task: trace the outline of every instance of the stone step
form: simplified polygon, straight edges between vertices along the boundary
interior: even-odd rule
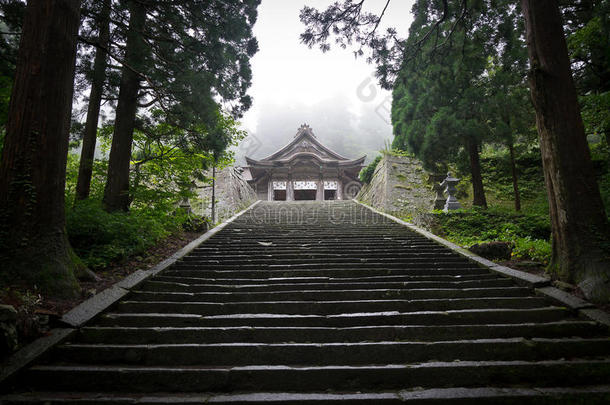
[[[210,259],[194,258],[187,260],[182,260],[173,265],[174,268],[191,268],[195,266],[202,269],[233,269],[237,268],[250,269],[284,268],[295,269],[316,269],[320,270],[329,269],[371,268],[388,269],[420,267],[439,267],[469,268],[474,266],[473,264],[460,258],[408,258],[403,259],[397,258],[393,259],[375,258],[362,258],[353,257],[349,258],[343,258],[313,259],[309,260],[305,259],[294,259],[278,260],[269,258],[245,259]]]
[[[370,268],[370,263],[360,268],[354,267],[347,269],[310,269],[283,267],[271,267],[261,270],[242,270],[243,266],[228,266],[224,268],[216,266],[204,270],[197,266],[183,264],[173,266],[162,274],[166,276],[193,277],[216,279],[221,278],[249,278],[253,279],[268,278],[318,277],[349,278],[375,277],[404,276],[447,275],[485,275],[490,274],[489,270],[475,267],[451,268],[442,266],[423,268],[401,266],[397,268]]]
[[[248,243],[244,241],[238,244],[231,244],[231,241],[213,242],[210,238],[210,243],[200,246],[193,251],[194,254],[207,254],[224,253],[231,254],[236,252],[255,253],[278,252],[278,253],[305,252],[313,252],[330,253],[335,252],[339,248],[343,249],[347,252],[358,252],[418,250],[423,252],[446,251],[446,248],[435,243],[431,242],[395,241],[390,240],[382,242],[371,243],[369,238],[369,243],[364,243],[354,242],[349,244],[336,242],[319,240],[309,243],[296,243],[292,241],[287,242],[285,238],[274,241],[268,241],[263,238],[259,238]]]
[[[424,243],[431,243],[431,241],[426,241],[424,237],[414,234],[408,230],[398,229],[394,231],[382,229],[377,230],[369,228],[356,227],[348,229],[344,228],[338,228],[333,231],[326,229],[314,230],[301,227],[292,229],[281,229],[271,230],[264,228],[248,227],[240,230],[228,229],[220,235],[215,236],[213,242],[238,240],[245,241],[259,241],[262,236],[273,240],[284,241],[291,243],[297,243],[304,240],[321,240],[340,243],[353,243],[357,241],[376,239],[372,243],[379,243],[390,242],[398,240],[403,241],[412,241]],[[285,238],[289,238],[288,242]]]
[[[522,287],[480,288],[455,288],[399,289],[359,290],[317,290],[250,292],[189,292],[167,291],[133,291],[129,296],[130,301],[161,301],[184,302],[221,302],[225,303],[244,302],[314,301],[338,301],[403,299],[401,300],[424,299],[440,299],[498,297],[526,297],[531,295],[531,289]]]
[[[284,250],[288,248],[299,249],[308,248],[313,249],[318,248],[322,249],[345,248],[350,250],[357,249],[358,245],[364,247],[370,250],[377,248],[382,249],[392,249],[401,247],[405,249],[414,249],[418,248],[447,250],[436,242],[428,241],[416,241],[411,238],[393,237],[377,235],[364,236],[360,238],[344,238],[340,237],[332,238],[328,238],[321,235],[302,235],[299,237],[294,237],[290,235],[264,234],[254,231],[254,235],[248,238],[237,235],[232,236],[212,237],[206,247],[200,249],[225,249],[229,246],[233,245],[239,248],[248,250],[259,249],[264,252],[275,249]]]
[[[37,392],[4,396],[4,404],[35,404],[42,403],[50,405],[57,404],[126,404],[157,405],[161,403],[176,404],[199,404],[206,403],[240,405],[272,404],[277,405],[305,405],[335,403],[345,405],[377,404],[381,405],[428,404],[462,404],[539,405],[576,404],[596,405],[610,403],[610,385],[595,385],[580,388],[556,387],[511,388],[501,387],[493,387],[429,389],[404,389],[397,392],[367,392],[357,391],[336,393],[332,392],[310,392],[306,393],[286,392],[246,392],[233,394],[209,393],[174,394],[166,393],[153,396],[121,393],[109,393]]]
[[[250,240],[242,240],[237,244],[232,244],[235,250],[231,250],[231,244],[235,238],[209,239],[209,242],[194,249],[193,253],[210,253],[221,252],[231,253],[235,251],[255,252],[260,253],[274,251],[279,253],[302,252],[332,252],[339,248],[343,248],[348,252],[357,252],[360,248],[366,252],[374,252],[395,251],[399,250],[408,251],[421,250],[422,252],[449,251],[446,247],[429,240],[416,241],[411,239],[397,238],[366,238],[362,240],[353,239],[348,241],[339,238],[330,240],[319,238],[313,238],[305,242],[299,242],[293,238],[286,237],[276,238],[260,234]]]
[[[370,390],[399,389],[404,386],[430,388],[471,387],[491,386],[512,387],[527,385],[550,387],[607,384],[610,373],[610,359],[593,360],[550,360],[535,362],[513,361],[492,361],[428,362],[416,364],[395,364],[355,366],[286,366],[258,365],[227,367],[147,367],[123,366],[44,365],[33,366],[24,374],[24,386],[34,386],[37,390],[64,391],[78,387],[78,391],[143,392],[174,392],[277,391],[296,391],[307,392],[328,390]]]
[[[135,301],[123,300],[116,305],[117,312],[130,313],[177,313],[207,315],[253,314],[261,313],[304,315],[325,315],[370,312],[395,311],[404,312],[437,311],[444,311],[464,309],[517,309],[540,308],[547,306],[548,302],[544,298],[538,297],[487,297],[483,298],[427,299],[399,300],[401,299],[337,301],[307,301],[241,302],[237,303],[209,302]]]
[[[456,283],[472,281],[501,280],[506,280],[506,279],[490,272],[486,272],[481,274],[465,275],[440,274],[426,275],[401,275],[358,277],[342,277],[308,276],[264,278],[213,278],[168,276],[164,271],[163,273],[154,277],[150,282],[164,282],[184,284],[188,285],[193,284],[201,284],[216,285],[222,288],[225,286],[242,288],[245,285],[265,285],[272,286],[276,284],[303,285],[311,284],[332,286],[339,284],[344,286],[351,285],[361,285],[374,286],[391,285],[406,286],[413,285],[414,287],[421,286],[433,286],[421,283],[434,282],[445,282]]]
[[[336,261],[341,259],[350,261],[375,258],[386,260],[410,259],[413,258],[417,259],[430,258],[436,259],[441,258],[455,258],[464,259],[456,254],[443,251],[434,251],[424,252],[418,251],[412,252],[398,251],[394,252],[390,251],[373,253],[367,252],[346,252],[342,250],[340,252],[315,252],[307,251],[286,253],[268,252],[246,253],[238,252],[218,254],[206,253],[194,253],[184,258],[183,261],[196,261],[200,262],[217,261],[244,261],[248,262],[267,261],[271,259],[278,261],[285,261],[289,263],[293,261],[304,261],[308,262],[313,261],[332,260]]]
[[[376,292],[398,290],[402,291],[406,294],[410,291],[419,291],[425,289],[477,289],[490,288],[495,289],[504,287],[508,289],[517,288],[512,280],[503,278],[461,281],[424,281],[402,282],[333,282],[321,283],[293,282],[293,279],[284,279],[283,283],[278,280],[274,283],[269,282],[265,279],[257,280],[245,280],[238,284],[200,283],[209,280],[204,279],[172,278],[179,281],[163,281],[171,278],[164,277],[142,283],[141,289],[146,291],[195,293],[206,292],[225,292],[229,293],[266,291],[279,293],[293,291],[331,290],[335,291],[368,290]],[[531,290],[527,289],[529,293],[531,296]],[[225,280],[229,282],[233,280]]]
[[[326,231],[322,231],[314,233],[302,229],[298,229],[288,232],[276,231],[278,232],[269,232],[259,229],[248,229],[240,233],[227,231],[215,236],[211,238],[209,247],[214,247],[223,244],[237,241],[246,245],[259,246],[261,241],[273,242],[276,246],[299,246],[303,244],[318,245],[326,244],[330,245],[353,246],[359,242],[368,247],[377,246],[395,246],[399,244],[410,244],[440,247],[438,243],[431,240],[427,240],[421,236],[416,236],[408,232],[402,231],[392,233],[384,232],[368,232],[364,229],[356,229],[349,233],[345,231],[341,231],[333,234]]]
[[[571,358],[590,358],[610,355],[610,338],[588,339],[534,339],[514,338],[508,339],[466,340],[431,342],[392,342],[388,341],[372,342],[340,343],[231,343],[199,344],[125,344],[121,345],[99,344],[70,344],[57,347],[53,357],[59,363],[78,364],[84,361],[88,364],[107,364],[161,366],[237,366],[262,364],[273,365],[305,365],[318,366],[340,364],[344,366],[402,363],[420,363],[433,359],[444,362],[461,361],[535,361],[563,359],[568,352]]]
[[[230,256],[223,259],[204,259],[200,257],[194,257],[177,262],[173,267],[180,268],[187,266],[197,266],[204,269],[211,268],[233,268],[237,267],[249,269],[265,268],[275,266],[295,268],[344,268],[363,267],[370,263],[370,267],[384,268],[385,269],[390,268],[432,266],[447,266],[461,268],[474,266],[472,264],[460,257],[432,257],[388,258],[359,258],[355,257],[333,258],[314,258],[284,259],[280,260],[272,258],[250,259],[232,259]]]
[[[98,344],[165,344],[250,342],[261,343],[288,342],[336,342],[389,341],[424,341],[428,342],[467,339],[503,339],[523,337],[528,339],[537,338],[559,338],[570,337],[593,338],[605,335],[606,330],[592,322],[574,320],[544,323],[488,324],[456,325],[408,325],[340,327],[253,327],[249,326],[233,327],[107,327],[99,326],[81,328],[79,339],[79,343]]]
[[[565,308],[549,307],[527,309],[485,309],[433,311],[402,313],[395,311],[326,315],[295,315],[278,313],[258,314],[248,313],[225,315],[214,315],[206,316],[194,313],[178,313],[174,312],[152,313],[120,313],[114,312],[108,313],[99,318],[97,326],[180,327],[186,326],[197,327],[225,327],[238,326],[261,327],[342,327],[392,325],[452,325],[475,324],[518,324],[532,322],[547,322],[562,321],[571,318],[571,312]]]
[[[288,404],[491,403],[553,403],[608,403],[610,396],[610,340],[606,328],[535,294],[535,290],[518,286],[513,281],[464,258],[445,247],[352,202],[283,204],[261,203],[224,228],[178,262],[132,289],[126,297],[98,316],[18,377],[18,394],[0,398],[1,403],[143,404],[162,403]]]

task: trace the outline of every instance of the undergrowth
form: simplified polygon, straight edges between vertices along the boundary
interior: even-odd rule
[[[432,216],[438,225],[438,233],[442,233],[444,237],[462,246],[467,247],[477,244],[494,241],[510,242],[513,246],[513,256],[520,259],[534,260],[543,264],[548,264],[551,255],[550,234],[550,225],[548,217],[537,213],[515,213],[508,209],[500,207],[493,207],[487,210],[474,208],[452,211],[447,213],[440,211],[434,211]]]

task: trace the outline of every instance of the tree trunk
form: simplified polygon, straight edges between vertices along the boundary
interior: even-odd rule
[[[83,200],[89,197],[96,141],[99,114],[106,74],[107,57],[106,50],[109,44],[109,31],[111,0],[104,0],[98,23],[99,28],[98,45],[95,56],[92,81],[82,147],[76,191],[76,200]]]
[[[479,152],[479,146],[477,141],[469,137],[466,141],[467,150],[468,150],[472,180],[473,192],[473,205],[479,206],[487,209],[487,204],[482,179]]]
[[[511,171],[512,177],[514,195],[514,199],[515,211],[520,211],[521,209],[520,193],[518,183],[518,178],[515,157],[514,146],[512,140],[508,145],[510,156]]]
[[[589,298],[597,301],[606,302],[610,299],[610,260],[602,245],[608,241],[609,230],[607,221],[591,161],[570,66],[557,0],[521,0],[525,23],[528,49],[531,68],[529,80],[532,99],[535,109],[546,185],[549,203],[552,229],[552,258],[549,271],[564,280],[577,283]]]
[[[130,4],[130,18],[126,46],[125,64],[123,66],[115,121],[115,125],[110,154],[108,171],[103,200],[104,209],[109,212],[122,210],[127,211],[129,207],[129,179],[131,152],[137,107],[140,78],[139,74],[143,64],[144,57],[142,32],[145,24],[146,10],[141,1],[133,0]]]
[[[35,284],[44,291],[54,295],[73,296],[80,290],[73,272],[78,268],[65,231],[64,195],[77,37],[80,19],[80,0],[38,0],[28,2],[24,21],[14,85],[11,96],[5,141],[0,168],[0,261],[5,281],[20,280]]]

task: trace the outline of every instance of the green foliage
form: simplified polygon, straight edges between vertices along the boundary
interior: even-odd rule
[[[530,259],[541,263],[547,265],[550,259],[552,251],[551,244],[548,240],[538,239],[533,239],[528,236],[526,237],[518,237],[513,240],[514,244],[513,252],[513,256],[523,259]]]
[[[590,93],[580,97],[581,113],[586,135],[593,135],[598,138],[606,136],[607,137],[610,132],[610,90],[599,94],[594,93]]]
[[[5,0],[0,3],[0,29],[3,33],[0,37],[0,138],[3,138],[4,128],[7,122],[9,101],[13,83],[17,57],[21,27],[25,8],[25,3],[18,0]],[[0,152],[2,149],[2,139],[0,139]]]
[[[373,177],[376,168],[379,162],[381,161],[382,157],[381,155],[378,155],[371,163],[364,168],[363,168],[359,174],[359,178],[362,183],[366,184],[370,183]]]
[[[495,241],[513,242],[513,255],[520,258],[536,260],[544,264],[548,263],[551,255],[550,236],[550,223],[546,212],[533,212],[517,214],[508,209],[493,207],[488,210],[474,208],[447,212],[435,211],[433,217],[440,228],[439,232],[452,241],[466,247],[479,243]]]
[[[592,160],[598,177],[597,178],[601,196],[605,207],[606,214],[610,220],[610,147],[603,138],[601,141],[591,146],[591,150]]]
[[[245,134],[237,128],[237,124],[230,116],[218,116],[219,131],[212,136],[205,132],[198,136],[188,135],[182,130],[152,118],[141,124],[134,134],[134,149],[130,173],[131,189],[131,207],[128,213],[121,212],[109,213],[103,210],[100,202],[103,194],[108,162],[106,158],[94,160],[90,199],[73,204],[78,171],[78,156],[69,154],[66,181],[66,207],[67,230],[70,242],[77,254],[90,269],[98,269],[144,251],[162,238],[182,229],[199,232],[206,230],[208,219],[190,215],[177,207],[181,201],[194,197],[197,184],[210,182],[205,172],[213,163],[220,167],[232,163],[232,154],[208,152],[210,148],[207,142],[222,142],[218,146],[221,150],[240,141]],[[113,129],[111,125],[100,128],[98,135],[105,156]]]
[[[158,210],[148,210],[144,209],[134,210],[128,213],[121,212],[109,213],[103,210],[99,201],[87,200],[78,203],[73,209],[67,209],[66,226],[70,242],[74,250],[87,266],[92,269],[100,269],[113,262],[119,261],[127,257],[144,251],[162,238],[179,229],[180,225],[186,218],[184,214],[164,215]]]

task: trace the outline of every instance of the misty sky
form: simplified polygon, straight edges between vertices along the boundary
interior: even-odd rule
[[[299,18],[299,11],[305,5],[325,9],[333,0],[262,0],[254,31],[259,43],[259,51],[251,61],[253,70],[253,84],[249,92],[253,96],[254,104],[241,120],[243,128],[254,136],[246,139],[237,152],[238,163],[245,154],[258,158],[266,156],[290,141],[302,123],[308,123],[321,142],[352,159],[367,153],[369,161],[376,151],[383,148],[386,141],[391,139],[392,133],[389,117],[391,105],[391,93],[381,89],[373,75],[374,66],[368,65],[362,57],[355,59],[351,49],[345,50],[335,46],[328,52],[323,53],[316,47],[310,49],[300,42],[299,35],[305,29]],[[393,0],[388,8],[380,29],[390,26],[396,27],[401,35],[405,36],[412,19],[410,12],[413,1]],[[385,4],[385,0],[366,0],[366,10],[379,14]]]

